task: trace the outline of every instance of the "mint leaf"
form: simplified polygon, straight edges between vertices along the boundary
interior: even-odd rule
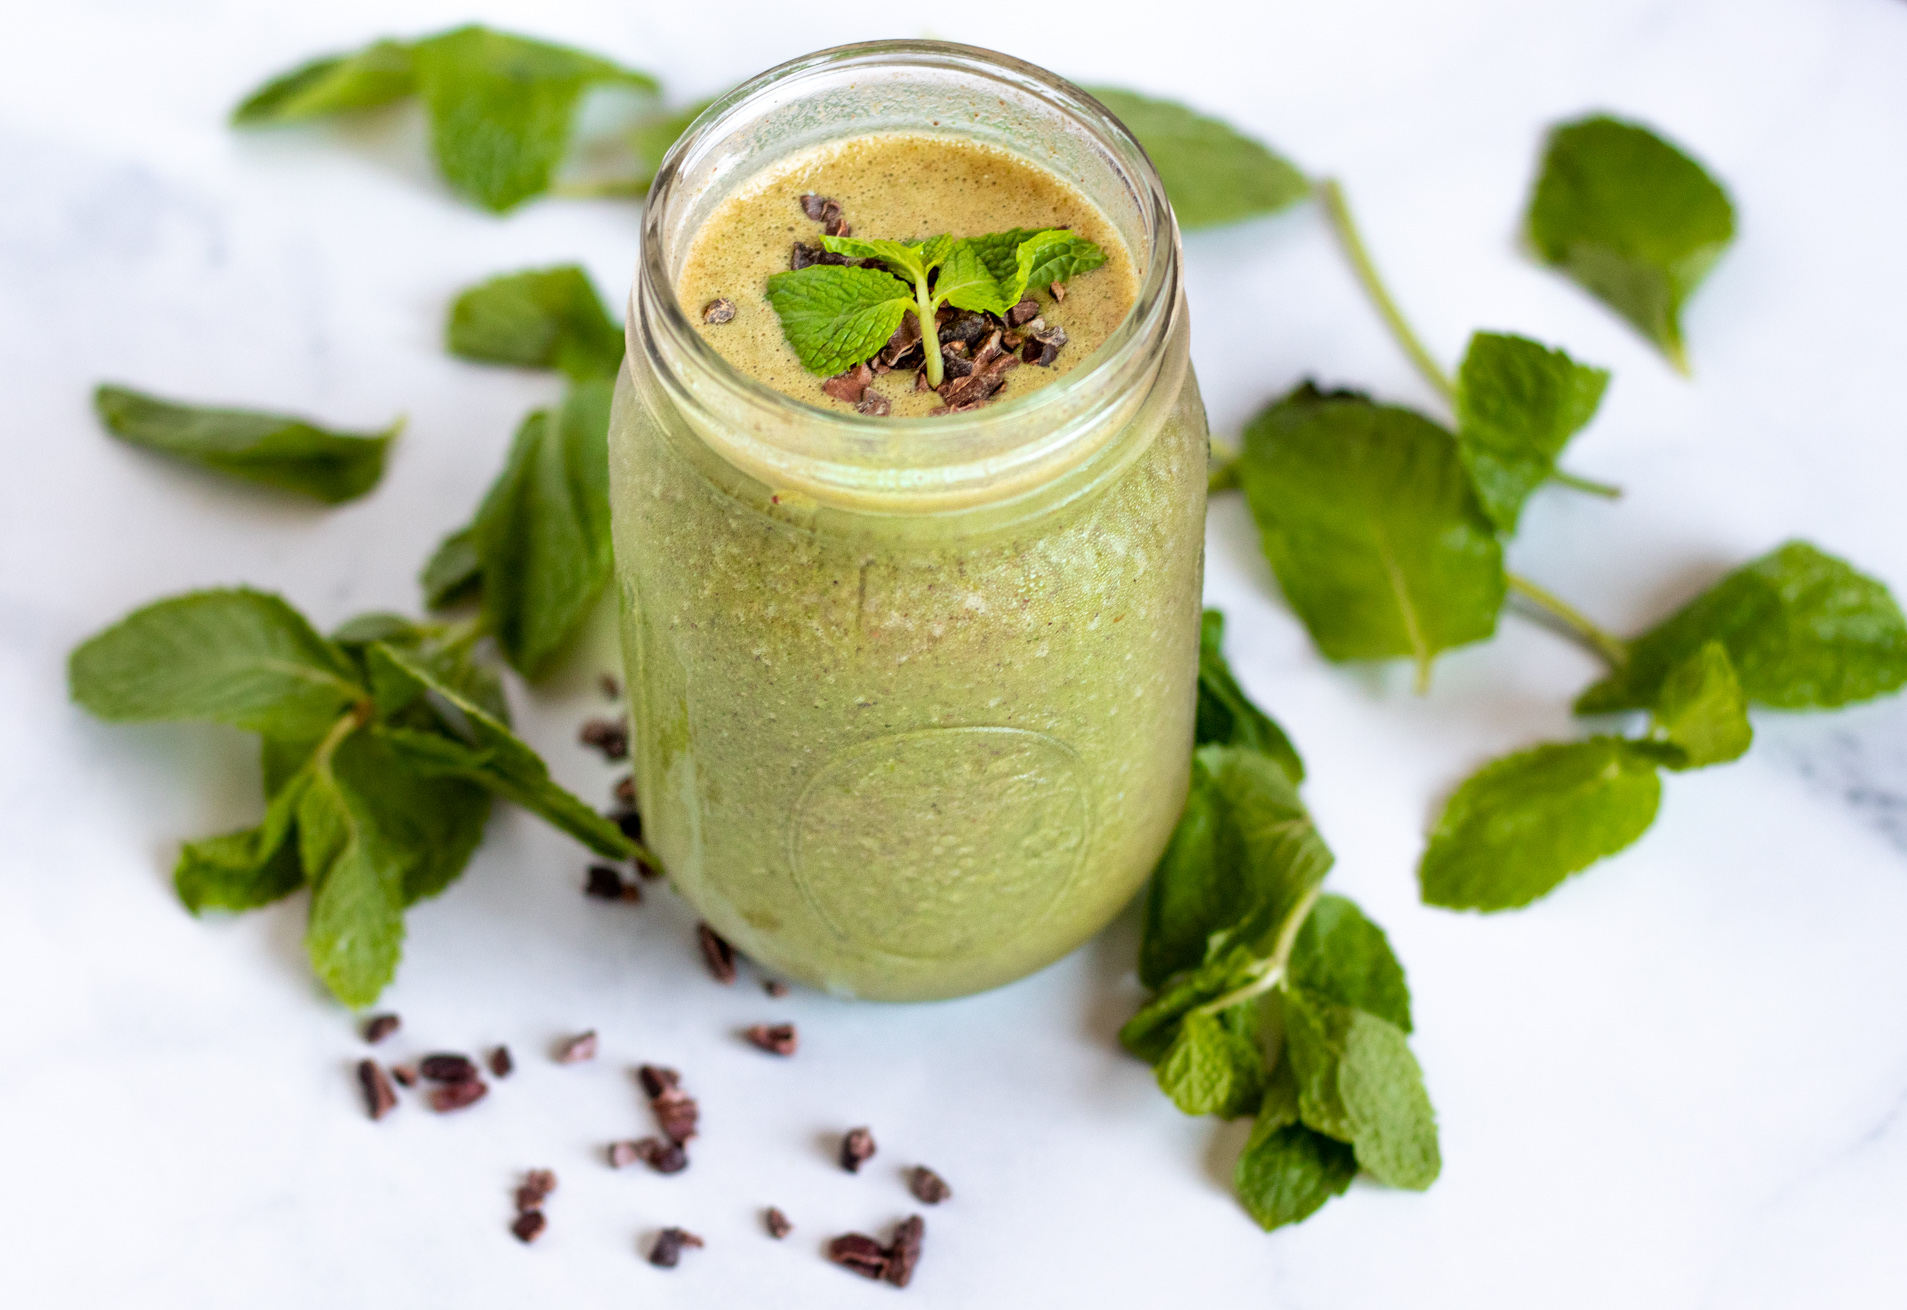
[[[416,87],[415,73],[409,47],[397,41],[381,40],[354,54],[319,58],[271,80],[237,106],[231,121],[238,127],[300,122],[341,112],[381,106],[411,95]]]
[[[1752,741],[1752,728],[1747,716],[1747,701],[1723,644],[1713,640],[1676,668],[1665,678],[1654,714],[1655,725],[1671,755],[1664,762],[1673,769],[1692,769],[1732,761],[1745,753]]]
[[[1412,1031],[1409,993],[1403,969],[1394,956],[1384,932],[1345,897],[1321,895],[1297,935],[1288,968],[1290,985],[1314,995],[1376,1015],[1405,1033]]]
[[[1501,531],[1514,533],[1524,501],[1555,472],[1556,459],[1568,440],[1594,416],[1610,378],[1607,370],[1579,364],[1561,350],[1551,350],[1530,339],[1514,335],[1478,332],[1471,339],[1456,379],[1457,438],[1459,454],[1485,512]]]
[[[712,103],[714,99],[704,99],[677,112],[652,118],[642,123],[630,133],[630,143],[641,162],[641,167],[628,189],[632,191],[647,191],[669,150]]]
[[[1190,972],[1178,977],[1134,1015],[1122,1028],[1119,1035],[1122,1045],[1135,1056],[1153,1065],[1162,1059],[1177,1035],[1180,1024],[1194,1010],[1262,979],[1267,965],[1247,947],[1235,946],[1225,949]]]
[[[775,274],[768,279],[767,296],[779,316],[784,334],[809,372],[824,376],[835,375],[871,357],[890,339],[915,299],[906,285],[888,273],[870,269],[832,265],[812,265],[804,269]]]
[[[1220,120],[1203,116],[1177,103],[1145,97],[1127,90],[1100,87],[1089,90],[1124,123],[1145,150],[1164,185],[1181,227],[1188,230],[1217,226],[1285,209],[1310,195],[1311,184],[1297,168],[1259,142],[1245,136]]]
[[[1195,1013],[1185,1019],[1166,1054],[1154,1068],[1159,1087],[1187,1115],[1217,1114],[1228,1119],[1251,1112],[1262,1096],[1264,1084],[1264,1054],[1258,1043],[1234,1023],[1211,1014]],[[1250,1012],[1256,1005],[1246,1004],[1232,1008]]]
[[[1782,709],[1833,708],[1893,692],[1907,682],[1907,621],[1885,585],[1807,543],[1793,540],[1723,578],[1660,625],[1630,642],[1627,664],[1583,693],[1574,707],[1582,714],[1654,707],[1667,674],[1713,640],[1723,644],[1749,703]]]
[[[1734,211],[1728,196],[1701,165],[1645,127],[1598,115],[1557,127],[1551,133],[1527,218],[1529,236],[1539,255],[1599,297],[1657,344],[1681,372],[1688,369],[1680,321],[1682,306],[1734,238]]]
[[[475,526],[468,525],[445,536],[429,558],[419,576],[427,607],[434,609],[447,608],[479,597],[482,578],[482,563]]]
[[[1287,1059],[1273,1071],[1250,1136],[1234,1169],[1234,1190],[1247,1210],[1266,1231],[1303,1220],[1333,1197],[1345,1193],[1359,1169],[1352,1147],[1303,1125],[1299,1120],[1297,1088]]]
[[[624,353],[622,329],[610,319],[586,271],[574,264],[498,276],[461,292],[453,304],[446,329],[449,352],[468,359],[531,368],[557,369],[576,379],[615,378]]]
[[[1065,281],[1104,266],[1108,256],[1094,243],[1061,228],[1037,232],[1016,246],[1014,284],[1018,292],[1012,299],[1016,304],[1029,287],[1046,287],[1055,281]]]
[[[1268,558],[1291,605],[1328,659],[1345,660],[1411,656],[1423,684],[1437,652],[1492,636],[1507,585],[1494,526],[1480,509],[1450,433],[1417,414],[1348,393],[1324,394],[1307,382],[1255,418],[1247,428],[1238,472]]]
[[[1293,989],[1285,994],[1287,1050],[1297,1084],[1300,1117],[1307,1126],[1352,1145],[1358,1164],[1382,1183],[1413,1190],[1426,1190],[1440,1173],[1441,1163],[1434,1114],[1418,1067],[1402,1030],[1374,1015]]]
[[[1241,746],[1268,756],[1278,762],[1294,785],[1304,780],[1304,764],[1282,728],[1248,698],[1234,677],[1222,652],[1224,617],[1220,611],[1208,608],[1202,613],[1195,740],[1200,745],[1217,744]]]
[[[960,309],[1004,316],[1021,297],[1025,284],[1019,280],[1017,256],[1011,273],[1004,278],[998,277],[982,253],[982,247],[971,241],[963,240],[955,243],[941,268],[933,290],[934,298]]]
[[[495,717],[437,676],[411,653],[379,642],[368,649],[367,659],[382,722],[373,730],[378,740],[407,768],[428,777],[465,779],[530,810],[606,857],[625,860],[637,851],[618,827],[553,782],[542,759]]]
[[[1618,738],[1600,735],[1584,741],[1546,744],[1492,761],[1463,783],[1447,803],[1419,865],[1422,901],[1447,908],[1492,911],[1524,906],[1548,893],[1566,877],[1632,844],[1652,823],[1660,801],[1660,779],[1646,749]]]
[[[913,243],[883,239],[868,239],[823,235],[819,238],[823,247],[830,252],[856,258],[883,260],[894,275],[906,281],[924,279],[928,271],[944,260],[947,249],[946,238],[935,238],[932,250],[924,243]]]
[[[483,613],[507,661],[528,678],[543,675],[594,606],[611,571],[606,430],[613,387],[606,381],[572,382],[556,412],[534,411],[520,427],[504,468],[485,496],[474,525],[482,569]]]
[[[100,385],[94,392],[94,409],[108,431],[134,445],[174,457],[226,475],[300,494],[331,504],[349,501],[370,491],[381,477],[388,445],[402,428],[402,420],[377,433],[363,434],[332,431],[294,417],[258,411],[181,404],[113,385]]]
[[[479,628],[473,623],[453,625],[422,625],[393,614],[371,613],[354,617],[334,631],[331,638],[352,653],[362,670],[365,681],[374,686],[368,648],[378,642],[398,652],[441,686],[470,702],[503,725],[510,725],[511,716],[500,678],[489,664],[477,658]]]
[[[277,596],[247,589],[192,592],[145,606],[78,646],[69,658],[69,684],[73,700],[100,718],[119,721],[210,720],[284,738],[317,738],[366,694],[349,659],[336,646],[319,636],[296,610]]]
[[[300,771],[293,782],[278,789],[270,799],[264,821],[256,827],[184,844],[174,872],[174,886],[182,902],[194,915],[209,907],[237,911],[264,906],[298,889],[305,883],[294,830],[295,816],[309,775]]]
[[[455,191],[499,214],[548,189],[555,171],[568,149],[579,99],[594,85],[619,85],[652,93],[658,86],[649,76],[574,49],[473,25],[424,39],[413,48],[419,86],[430,117],[433,151],[442,174]]]

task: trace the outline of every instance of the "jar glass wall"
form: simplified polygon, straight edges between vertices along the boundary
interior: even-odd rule
[[[718,101],[674,149],[652,189],[610,437],[613,518],[638,791],[646,836],[677,886],[718,932],[770,968],[842,995],[901,1000],[963,995],[1020,977],[1074,949],[1131,898],[1162,850],[1184,801],[1193,731],[1207,450],[1205,418],[1189,363],[1177,233],[1156,176],[1136,144],[1099,104],[1049,73],[989,52],[932,42],[881,42],[827,51],[775,69]],[[770,390],[727,365],[696,333],[673,292],[687,244],[717,202],[795,150],[881,131],[947,133],[1007,149],[1061,176],[1101,208],[1131,250],[1141,285],[1133,312],[1092,357],[1039,390],[956,415],[886,420],[823,410]]]

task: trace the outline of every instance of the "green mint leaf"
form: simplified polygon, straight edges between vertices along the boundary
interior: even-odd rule
[[[1538,254],[1612,307],[1661,348],[1680,371],[1688,372],[1680,319],[1683,305],[1734,237],[1734,211],[1728,196],[1697,162],[1644,127],[1603,116],[1594,116],[1553,129],[1527,217],[1528,233]]]
[[[373,733],[407,768],[430,777],[465,779],[530,810],[607,858],[628,859],[636,850],[618,827],[552,781],[541,758],[500,720],[436,675],[412,653],[380,643],[370,647],[367,656],[381,720]],[[426,717],[420,719],[404,713],[415,708]]]
[[[647,191],[669,150],[715,100],[705,98],[677,112],[651,118],[641,123],[630,133],[629,142],[640,162],[640,168],[626,188],[632,193]]]
[[[586,271],[573,264],[498,276],[461,292],[453,304],[447,324],[447,344],[451,353],[473,360],[534,368],[557,369],[576,379],[616,377],[624,351],[624,332],[609,317]]]
[[[1653,821],[1660,801],[1660,779],[1647,751],[1618,737],[1598,736],[1583,741],[1546,744],[1492,761],[1463,783],[1450,798],[1432,833],[1418,871],[1423,902],[1440,907],[1494,911],[1524,906],[1547,894],[1571,874],[1634,843]]]
[[[409,46],[396,41],[381,40],[353,54],[315,59],[270,81],[246,98],[235,110],[231,121],[237,126],[257,126],[305,121],[341,112],[382,106],[413,94],[417,83]]]
[[[295,609],[277,596],[247,589],[192,592],[145,606],[77,647],[69,658],[69,684],[73,700],[100,718],[119,721],[212,720],[276,737],[317,738],[366,694],[345,652],[318,635]]]
[[[1174,974],[1205,961],[1217,934],[1259,956],[1268,953],[1287,919],[1307,902],[1329,869],[1333,859],[1283,768],[1271,757],[1243,747],[1205,746],[1196,750],[1188,806],[1156,869],[1147,899],[1140,963],[1141,979],[1155,988]]]
[[[1208,608],[1202,613],[1195,739],[1198,745],[1215,744],[1240,746],[1266,755],[1277,761],[1294,784],[1301,783],[1305,775],[1301,758],[1282,728],[1244,694],[1222,653],[1224,617],[1220,611]]]
[[[1451,433],[1413,412],[1345,393],[1323,394],[1307,383],[1257,416],[1248,427],[1238,472],[1268,558],[1288,599],[1323,653],[1333,661],[1411,656],[1423,684],[1437,652],[1492,636],[1507,585],[1495,528],[1480,508]]]
[[[352,653],[359,662],[366,684],[372,684],[368,647],[378,642],[400,652],[433,680],[473,704],[506,727],[512,719],[500,677],[490,665],[478,659],[474,625],[422,625],[396,614],[370,613],[354,617],[333,632],[332,639]]]
[[[474,524],[482,567],[483,613],[509,664],[532,680],[545,673],[593,608],[611,571],[606,431],[613,387],[606,381],[572,382],[556,412],[535,411],[521,425],[502,473],[486,494]]]
[[[1244,946],[1228,948],[1177,979],[1146,1004],[1120,1029],[1120,1040],[1129,1052],[1153,1065],[1162,1059],[1177,1035],[1181,1022],[1194,1010],[1259,980],[1268,966]]]
[[[1410,997],[1403,969],[1395,957],[1382,930],[1345,897],[1321,895],[1297,935],[1288,968],[1290,984],[1309,993],[1378,1016],[1405,1033],[1412,1031]]]
[[[1457,438],[1459,453],[1485,512],[1504,533],[1514,532],[1525,500],[1555,471],[1556,459],[1568,440],[1594,416],[1609,380],[1608,371],[1577,363],[1561,350],[1551,350],[1526,337],[1480,332],[1473,334],[1456,379]]]
[[[433,150],[443,176],[455,190],[493,212],[503,212],[549,189],[554,172],[568,150],[579,100],[592,86],[618,85],[653,93],[658,85],[646,75],[574,49],[475,26],[467,26],[422,40],[413,49],[419,88],[430,118]]]
[[[959,239],[953,242],[943,258],[951,257],[954,247],[964,246],[968,256],[978,261],[980,267],[1001,289],[1011,285],[1019,273],[1018,253],[1022,244],[1044,230],[1016,228],[1001,232]]]
[[[1418,1066],[1402,1030],[1375,1015],[1294,989],[1285,993],[1287,1052],[1297,1084],[1300,1117],[1307,1126],[1352,1146],[1359,1166],[1385,1184],[1414,1190],[1426,1190],[1440,1174],[1441,1162],[1434,1114]]]
[[[933,238],[931,251],[928,243],[913,243],[883,239],[868,239],[822,235],[819,241],[830,252],[851,257],[884,261],[894,275],[909,283],[925,278],[928,271],[938,264],[929,262],[929,256],[935,253],[944,259],[948,244],[944,238]]]
[[[1654,714],[1655,726],[1671,754],[1664,762],[1673,769],[1694,769],[1731,761],[1745,753],[1752,741],[1752,729],[1747,714],[1747,700],[1722,642],[1712,641],[1665,677]]]
[[[444,536],[418,576],[427,607],[435,610],[448,608],[480,597],[482,565],[474,523]]]
[[[1217,1015],[1194,1013],[1185,1019],[1166,1054],[1154,1068],[1159,1087],[1187,1115],[1216,1114],[1229,1119],[1253,1111],[1264,1093],[1264,1055],[1259,1043]],[[1232,1008],[1249,1012],[1257,1007],[1246,1004]]]
[[[207,908],[240,911],[264,906],[298,889],[305,883],[293,824],[309,775],[300,770],[294,781],[277,789],[271,797],[264,821],[256,827],[184,844],[174,872],[174,886],[181,900],[194,915]]]
[[[1574,707],[1582,715],[1656,706],[1665,677],[1711,641],[1722,642],[1749,703],[1781,709],[1833,708],[1891,693],[1907,683],[1907,621],[1885,585],[1807,543],[1794,540],[1726,576],[1662,623],[1630,643],[1627,665],[1584,692]]]
[[[1124,123],[1146,151],[1164,185],[1181,227],[1187,231],[1227,224],[1287,208],[1310,195],[1311,184],[1295,165],[1219,120],[1203,116],[1179,104],[1113,88],[1091,88],[1091,92]]]
[[[1063,229],[1013,230],[953,241],[934,287],[934,295],[956,308],[1003,315],[1023,298],[1029,286],[1046,285],[1102,266],[1106,257],[1097,245]]]
[[[1303,1220],[1332,1198],[1347,1191],[1359,1168],[1352,1147],[1303,1125],[1299,1118],[1297,1089],[1289,1060],[1282,1060],[1271,1075],[1252,1132],[1234,1169],[1234,1190],[1249,1213],[1267,1231]]]
[[[1048,287],[1053,281],[1067,281],[1103,266],[1108,261],[1104,251],[1094,243],[1063,229],[1053,229],[1038,232],[1022,241],[1016,248],[1014,286],[1020,293],[1012,298],[1016,304],[1029,287]]]
[[[830,377],[868,359],[885,345],[915,302],[911,288],[891,275],[877,270],[833,265],[812,265],[804,269],[774,274],[767,281],[767,297],[779,316],[784,335],[809,372]]]
[[[1004,316],[1021,297],[1025,284],[1018,282],[1017,257],[1011,273],[1005,278],[998,277],[984,256],[985,248],[971,239],[954,242],[941,267],[933,289],[935,298],[959,309]]]
[[[181,404],[113,385],[100,385],[94,392],[95,411],[109,432],[131,443],[229,476],[301,494],[331,505],[351,500],[371,490],[381,477],[388,445],[402,428],[402,420],[377,433],[365,434],[331,431],[295,417],[264,412]]]

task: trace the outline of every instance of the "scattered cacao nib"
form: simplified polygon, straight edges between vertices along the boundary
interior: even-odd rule
[[[487,1063],[494,1077],[500,1079],[509,1077],[514,1072],[514,1061],[508,1047],[501,1045],[491,1051]]]
[[[799,202],[803,212],[810,220],[817,222],[825,222],[826,208],[830,202],[828,198],[812,193],[801,195]],[[838,204],[835,210],[838,216],[839,210]]]
[[[733,302],[726,298],[717,298],[705,305],[702,314],[704,323],[710,325],[726,324],[735,318],[736,308]]]
[[[1007,351],[1018,351],[1027,338],[1020,331],[1006,331],[1001,338],[1001,344]]]
[[[879,259],[852,257],[831,252],[819,245],[807,245],[797,241],[791,249],[790,268],[795,271],[814,265],[830,265],[852,267],[862,267],[884,270],[885,264]],[[846,231],[829,235],[846,235]]]
[[[480,1080],[473,1078],[467,1081],[448,1083],[431,1090],[428,1098],[433,1109],[441,1113],[448,1112],[468,1107],[487,1095],[488,1086]]]
[[[557,1178],[553,1171],[548,1169],[534,1169],[526,1172],[524,1180],[515,1192],[515,1204],[520,1213],[539,1209],[543,1201],[557,1189]]]
[[[526,1244],[532,1243],[540,1236],[547,1226],[547,1221],[543,1213],[537,1209],[529,1209],[520,1213],[511,1225],[511,1232],[521,1241]]]
[[[1002,349],[1004,333],[996,329],[973,354],[973,371],[977,374],[997,375],[1017,366],[1019,362],[1017,357]]]
[[[641,878],[648,880],[656,879],[662,877],[662,869],[638,854],[634,861],[634,867]],[[628,890],[632,892],[638,890],[633,887]],[[635,895],[630,895],[629,899],[636,899]]]
[[[732,946],[703,921],[697,925],[698,939],[703,956],[711,975],[720,983],[725,985],[732,984],[736,977],[735,955]]]
[[[611,1143],[607,1149],[607,1157],[610,1167],[616,1169],[625,1168],[637,1162],[641,1157],[635,1141],[625,1140]]]
[[[767,995],[773,998],[785,997],[789,993],[790,987],[784,982],[777,979],[769,979],[764,981],[764,990]]]
[[[911,358],[921,354],[922,335],[917,314],[911,310],[904,314],[901,324],[875,359],[874,366],[879,373],[908,366]]]
[[[369,1044],[377,1044],[400,1028],[401,1018],[393,1012],[374,1016],[364,1024],[362,1032],[363,1039]]]
[[[553,1057],[558,1064],[575,1064],[593,1059],[597,1055],[599,1043],[596,1030],[588,1030],[561,1042],[554,1048]]]
[[[1056,281],[1049,285],[1049,291],[1056,303],[1063,302],[1067,292],[1064,282]]]
[[[891,403],[885,395],[871,390],[855,405],[856,411],[865,416],[884,417],[891,413]]]
[[[860,401],[873,379],[873,372],[867,363],[862,362],[845,371],[826,380],[821,388],[828,396],[853,403]]]
[[[633,808],[617,809],[609,817],[630,841],[641,841],[642,823],[639,811]]]
[[[967,357],[963,343],[955,343],[951,346],[944,347],[942,352],[943,374],[943,388],[951,381],[964,378],[972,374],[974,367],[971,359]]]
[[[681,1091],[679,1075],[674,1070],[645,1064],[639,1071],[641,1082],[650,1099],[652,1111],[662,1132],[676,1143],[685,1145],[696,1134],[699,1111],[696,1101]]]
[[[1069,338],[1063,327],[1055,325],[1031,333],[1022,352],[1021,358],[1028,364],[1046,367],[1051,366],[1060,349],[1068,343]]]
[[[1038,316],[1040,312],[1038,304],[1030,295],[1024,297],[1006,312],[1005,319],[1007,326],[1017,328],[1029,322]]]
[[[396,1108],[397,1101],[395,1092],[383,1071],[374,1061],[368,1059],[358,1062],[357,1075],[365,1105],[370,1118],[377,1121]]]
[[[829,1260],[868,1279],[878,1281],[886,1276],[889,1263],[889,1253],[876,1239],[861,1233],[849,1233],[831,1240],[827,1249],[827,1256]]]
[[[827,235],[837,237],[847,237],[851,235],[852,228],[842,219],[837,217],[826,224],[823,230]]]
[[[619,870],[608,865],[596,864],[588,868],[585,894],[593,898],[616,901],[622,900],[624,893],[624,884]]]
[[[888,1261],[885,1276],[887,1281],[897,1287],[905,1288],[911,1280],[920,1256],[924,1235],[924,1219],[914,1214],[896,1226],[887,1251]]]
[[[418,1065],[424,1079],[445,1084],[457,1084],[475,1080],[478,1076],[477,1065],[466,1056],[452,1053],[440,1053],[427,1056]]]
[[[962,343],[970,347],[987,333],[991,326],[988,316],[975,311],[955,310],[944,306],[936,315],[937,333],[943,347],[954,342]]]
[[[415,1086],[419,1078],[419,1071],[414,1065],[394,1065],[390,1071],[391,1076],[399,1085],[408,1089]]]
[[[770,1236],[777,1240],[784,1238],[793,1230],[793,1224],[778,1207],[769,1206],[764,1213],[764,1224]]]
[[[773,1025],[754,1025],[745,1030],[744,1035],[749,1042],[767,1052],[783,1057],[795,1055],[798,1045],[798,1034],[792,1022]]]
[[[689,1159],[682,1144],[668,1138],[646,1137],[635,1141],[616,1145],[630,1147],[634,1158],[641,1160],[656,1171],[665,1175],[679,1173],[688,1167]],[[625,1163],[624,1167],[631,1161],[626,1158]]]
[[[614,787],[613,798],[623,807],[632,809],[636,807],[636,795],[633,774],[628,774],[617,780]]]
[[[602,674],[599,679],[599,687],[607,699],[614,700],[620,700],[622,693],[621,684],[615,676],[610,674]]]
[[[952,1194],[950,1186],[936,1172],[924,1165],[917,1165],[910,1170],[908,1176],[908,1186],[911,1193],[924,1204],[936,1205],[950,1198]]]
[[[989,399],[1005,386],[1005,378],[996,372],[976,372],[969,376],[944,383],[939,392],[944,404],[929,412],[935,415],[961,412],[975,408]]]
[[[619,719],[599,718],[586,721],[579,734],[581,743],[600,750],[606,759],[613,761],[625,760],[628,755],[628,740],[627,725]]]
[[[876,1154],[877,1146],[869,1128],[858,1127],[845,1134],[838,1157],[843,1168],[851,1173],[857,1173],[862,1165]]]
[[[916,374],[916,383],[914,388],[916,392],[933,390],[924,370]]]
[[[650,1264],[663,1268],[675,1268],[678,1264],[682,1250],[686,1248],[702,1248],[705,1244],[701,1238],[678,1227],[668,1227],[659,1233],[648,1257]]]

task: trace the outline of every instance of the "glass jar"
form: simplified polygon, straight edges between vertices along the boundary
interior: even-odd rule
[[[650,192],[610,435],[612,504],[636,782],[645,834],[676,886],[717,932],[770,969],[843,996],[907,1001],[968,994],[1018,978],[1072,951],[1127,903],[1159,857],[1184,803],[1193,735],[1207,465],[1207,425],[1190,364],[1177,230],[1159,181],[1140,148],[1100,104],[1050,73],[987,51],[940,42],[868,42],[811,55],[769,71],[715,103],[672,150]],[[728,193],[794,150],[878,131],[937,131],[1000,146],[1058,174],[1102,208],[1131,251],[1141,287],[1129,317],[1094,355],[1041,389],[954,415],[902,420],[831,412],[776,392],[731,367],[700,337],[674,295],[681,262],[701,222]]]

